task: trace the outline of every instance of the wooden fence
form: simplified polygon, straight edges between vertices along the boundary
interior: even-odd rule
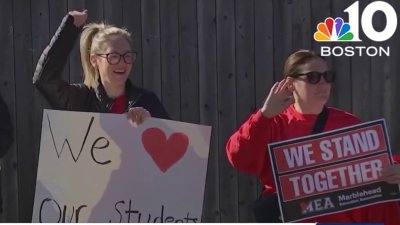
[[[41,128],[42,109],[49,106],[32,85],[32,75],[39,56],[57,28],[63,16],[71,9],[89,9],[89,21],[104,20],[115,25],[127,27],[134,35],[134,49],[140,53],[131,76],[134,83],[154,91],[161,99],[173,119],[189,122],[212,125],[213,129],[203,213],[203,222],[254,222],[251,207],[260,190],[256,178],[236,171],[227,163],[224,145],[231,133],[253,112],[260,106],[273,82],[281,79],[284,60],[293,51],[300,48],[319,50],[320,45],[313,40],[316,25],[328,16],[348,18],[343,11],[356,0],[0,0],[0,91],[9,106],[14,126],[15,142],[3,161],[2,186],[4,205],[3,222],[29,222],[32,211]],[[387,42],[371,42],[360,30],[361,45],[389,46],[391,55],[382,57],[333,57],[328,59],[339,76],[333,90],[332,105],[355,113],[365,120],[385,118],[388,125],[393,151],[400,151],[400,105],[397,98],[400,94],[399,63],[400,50],[399,31]],[[74,82],[81,82],[81,72],[78,49],[76,45],[63,74],[64,79]],[[379,30],[385,28],[385,19],[381,12],[374,16],[374,26]],[[360,12],[372,1],[360,0]],[[390,0],[390,4],[396,9],[400,9],[400,1]]]

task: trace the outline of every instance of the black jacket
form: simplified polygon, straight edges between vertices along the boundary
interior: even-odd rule
[[[81,29],[76,27],[73,23],[73,17],[67,14],[64,18],[60,26],[53,37],[50,43],[43,52],[38,62],[33,79],[33,83],[40,91],[54,109],[76,111],[93,112],[110,113],[114,100],[108,97],[100,81],[96,89],[90,88],[83,84],[70,84],[62,79],[62,71],[67,61],[69,53],[70,53],[76,40],[79,36]],[[148,110],[153,117],[168,119],[169,117],[161,102],[155,94],[133,85],[127,79],[126,86],[126,92],[128,101],[126,111],[132,107],[142,107]]]
[[[13,141],[12,138],[12,127],[11,120],[7,105],[6,104],[0,96],[0,158],[4,156],[11,145]]]

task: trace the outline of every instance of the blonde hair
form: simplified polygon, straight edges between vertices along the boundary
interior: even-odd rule
[[[103,44],[111,39],[112,36],[117,36],[124,37],[132,48],[131,39],[131,34],[124,28],[120,28],[110,25],[103,23],[91,23],[85,26],[80,38],[80,48],[81,60],[83,69],[84,77],[84,84],[89,87],[96,88],[98,84],[99,73],[97,68],[93,67],[90,61],[90,55],[102,53]]]

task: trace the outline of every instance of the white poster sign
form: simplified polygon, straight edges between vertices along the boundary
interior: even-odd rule
[[[211,131],[211,127],[206,126],[153,118],[148,119],[138,127],[131,126],[127,119],[126,115],[59,111],[53,110],[44,110],[39,162],[32,222],[200,222],[202,210]]]

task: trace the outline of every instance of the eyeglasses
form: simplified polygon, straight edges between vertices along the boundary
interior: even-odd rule
[[[294,78],[298,78],[300,76],[306,76],[308,83],[312,84],[316,84],[320,82],[322,76],[327,83],[332,83],[335,81],[336,75],[334,71],[326,71],[322,73],[321,72],[313,71],[312,71],[307,73],[302,73],[294,75],[287,75]]]
[[[126,52],[125,54],[121,54],[114,52],[110,53],[104,54],[96,54],[96,55],[107,59],[107,60],[110,65],[114,65],[118,64],[121,60],[121,58],[123,58],[125,63],[127,64],[131,64],[135,62],[137,55],[137,53],[135,52]]]

